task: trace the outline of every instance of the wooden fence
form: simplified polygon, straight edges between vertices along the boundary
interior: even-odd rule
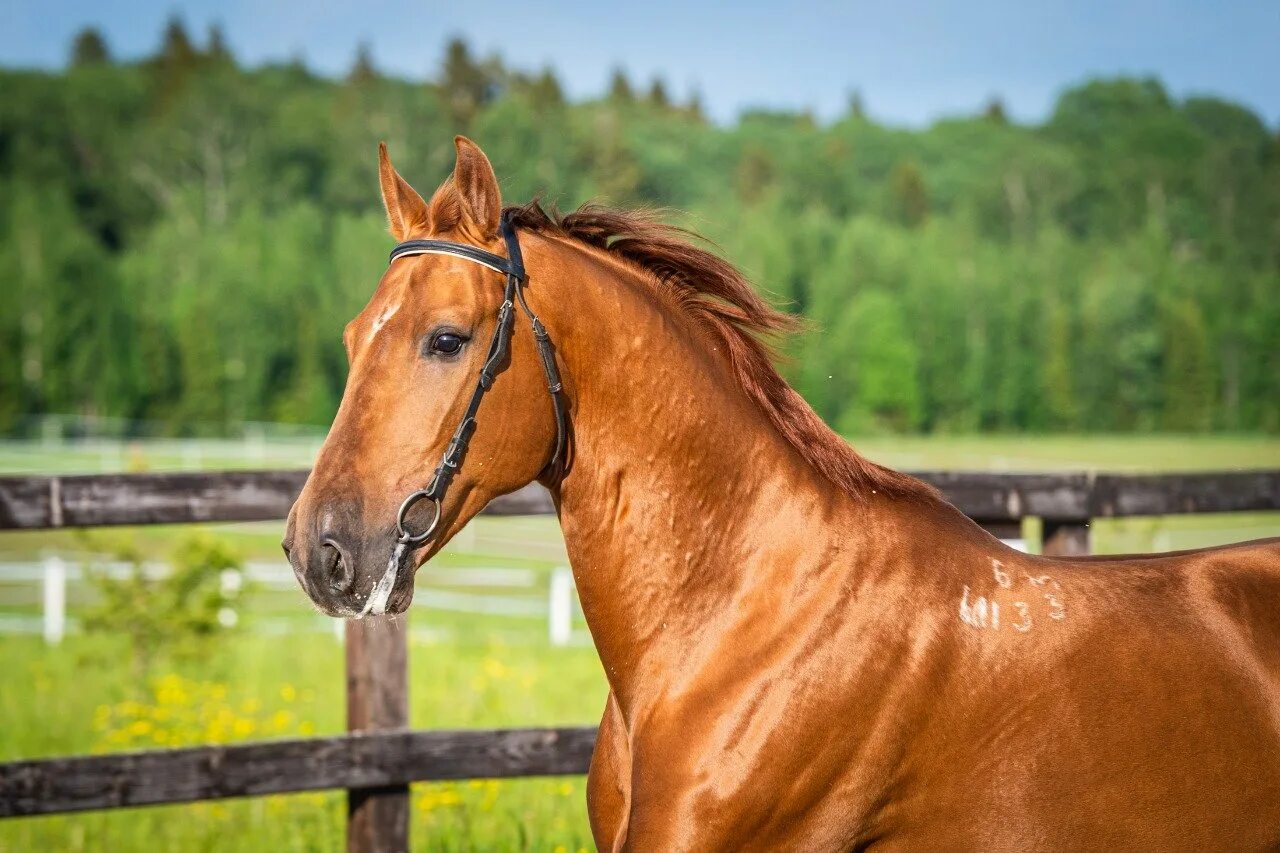
[[[596,735],[593,727],[454,731],[408,731],[406,623],[365,620],[346,623],[348,734],[342,736],[0,763],[0,818],[326,789],[347,789],[349,851],[400,850],[407,848],[410,782],[585,773]],[[1088,554],[1092,519],[1244,511],[1280,511],[1280,470],[1249,472],[1150,475],[920,473],[916,475],[938,486],[959,509],[1000,537],[1017,537],[1023,517],[1041,517],[1044,554]],[[269,520],[284,518],[307,477],[306,470],[194,473],[0,477],[0,531],[102,526]],[[494,501],[484,512],[499,515],[552,514],[550,496],[535,486]]]

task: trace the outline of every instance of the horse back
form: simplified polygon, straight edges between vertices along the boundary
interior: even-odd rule
[[[932,811],[918,813],[907,803],[899,826],[916,842],[933,846],[981,838],[986,849],[1038,848],[1049,838],[1061,850],[1075,843],[1118,849],[1273,849],[1280,844],[1280,539],[1175,554],[1095,559],[1039,558],[993,548],[963,560],[984,567],[968,575],[952,611],[957,628],[940,641],[954,659],[930,716],[915,736],[902,774],[913,781],[919,802],[932,804]]]
[[[1280,537],[1228,545],[1150,555],[1112,555],[1051,561],[1055,563],[1072,563],[1078,571],[1091,573],[1101,585],[1126,572],[1158,573],[1168,579],[1175,601],[1189,609],[1217,641],[1223,654],[1277,691],[1273,697],[1280,701]]]

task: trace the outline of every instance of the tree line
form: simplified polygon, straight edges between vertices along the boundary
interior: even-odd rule
[[[346,371],[340,328],[371,295],[389,243],[377,193],[375,145],[385,139],[406,173],[425,193],[451,168],[453,133],[475,137],[494,162],[508,203],[538,195],[567,208],[589,199],[670,208],[673,218],[704,233],[783,306],[808,318],[814,330],[786,344],[787,374],[823,416],[843,431],[1280,430],[1280,137],[1249,109],[1214,97],[1173,98],[1156,79],[1092,79],[1063,92],[1043,124],[1009,122],[1000,104],[915,131],[887,126],[867,116],[856,93],[843,116],[825,123],[802,111],[747,111],[727,125],[708,122],[696,97],[674,99],[661,79],[635,83],[618,70],[601,97],[570,103],[551,68],[525,73],[452,39],[429,82],[384,75],[364,47],[343,80],[318,77],[300,60],[251,68],[238,64],[217,28],[198,41],[173,19],[153,57],[118,62],[98,32],[81,32],[64,71],[0,70],[0,283],[0,431],[12,432],[29,413],[82,413],[162,421],[175,433],[209,432],[247,419],[326,424],[336,409]]]

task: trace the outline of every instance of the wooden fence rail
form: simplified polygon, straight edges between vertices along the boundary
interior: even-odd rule
[[[264,520],[284,519],[306,480],[307,470],[0,477],[0,530]],[[1242,472],[1148,475],[916,472],[917,476],[937,486],[958,509],[981,523],[1014,523],[1029,515],[1074,522],[1107,517],[1215,512],[1280,510],[1280,469]],[[555,512],[547,492],[533,485],[493,501],[484,512],[497,515],[537,515]]]
[[[424,781],[576,774],[586,773],[595,739],[595,727],[488,730],[371,732],[338,736],[14,762],[0,765],[0,817],[26,816],[331,789],[383,789]]]
[[[0,763],[0,818],[344,787],[348,793],[348,850],[355,852],[407,849],[408,784],[415,781],[583,773],[587,768],[595,736],[593,728],[450,731],[408,731],[407,650],[404,618],[395,622],[370,620],[347,622],[348,736]],[[1242,472],[1162,475],[1024,474],[922,472],[916,475],[938,486],[956,507],[999,536],[1017,536],[1023,517],[1041,517],[1045,554],[1088,553],[1092,519],[1144,515],[1280,510],[1280,470]],[[100,526],[272,520],[284,518],[306,479],[306,470],[188,473],[1,477],[0,482],[0,531]],[[548,493],[533,485],[492,502],[486,514],[535,515],[554,512]]]

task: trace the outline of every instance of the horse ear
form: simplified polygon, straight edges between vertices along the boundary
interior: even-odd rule
[[[460,135],[455,137],[457,157],[452,180],[453,186],[461,199],[464,217],[480,230],[482,236],[488,238],[497,234],[501,212],[501,196],[496,176],[489,160],[480,148],[468,138]]]
[[[386,144],[379,142],[379,176],[384,203],[388,217],[390,234],[398,241],[403,241],[409,238],[413,233],[428,230],[428,220],[427,207],[421,196],[398,174],[391,163]]]

